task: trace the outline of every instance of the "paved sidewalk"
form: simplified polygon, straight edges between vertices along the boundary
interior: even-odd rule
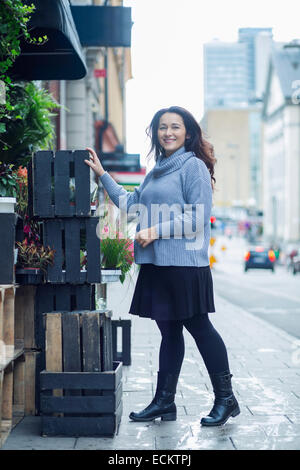
[[[196,449],[229,450],[261,450],[265,449],[300,450],[300,341],[223,299],[215,294],[216,313],[210,314],[212,322],[221,335],[227,347],[231,369],[233,386],[241,408],[241,414],[235,418],[231,418],[224,426],[210,428],[200,427],[200,418],[208,413],[213,403],[212,389],[206,369],[191,336],[185,331],[185,357],[178,386],[176,401],[178,412],[177,422],[163,422],[159,420],[149,423],[137,423],[129,421],[128,414],[133,410],[138,411],[145,407],[151,400],[155,391],[156,377],[160,339],[155,322],[127,314],[135,283],[135,276],[130,286],[127,278],[123,286],[118,283],[110,283],[108,291],[108,307],[113,309],[115,318],[130,318],[132,322],[132,365],[123,367],[123,415],[118,434],[113,438],[84,438],[40,437],[40,417],[27,417],[12,431],[3,448],[7,449],[106,449],[110,450],[127,449],[151,450],[155,449],[182,450]]]

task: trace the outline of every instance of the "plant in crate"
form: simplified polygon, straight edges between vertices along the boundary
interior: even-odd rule
[[[34,284],[43,282],[44,275],[49,264],[53,266],[55,250],[51,249],[49,246],[45,247],[41,244],[35,244],[33,241],[29,242],[26,237],[22,242],[16,242],[18,249],[18,255],[16,269],[17,282]]]
[[[106,197],[104,212],[102,217],[104,226],[101,231],[100,241],[101,249],[101,269],[112,270],[119,269],[121,272],[119,278],[122,284],[124,282],[126,275],[130,270],[134,261],[134,245],[133,240],[130,239],[127,234],[125,235],[121,232],[115,229],[114,222],[112,221],[111,214],[109,210],[108,197]]]
[[[15,169],[13,164],[6,164],[0,161],[0,201],[2,209],[0,207],[0,212],[14,212],[14,205],[16,202],[16,212],[23,218],[26,212],[28,195],[27,188],[27,169],[21,166]],[[11,209],[7,204],[11,203]]]

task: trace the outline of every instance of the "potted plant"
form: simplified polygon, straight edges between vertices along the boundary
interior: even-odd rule
[[[17,189],[18,185],[17,178],[17,174],[13,170],[13,165],[10,165],[0,162],[0,213],[13,213],[15,209],[16,200],[17,196]]]
[[[101,273],[102,283],[113,282],[120,280],[122,284],[126,278],[126,273],[130,270],[134,260],[134,242],[128,237],[123,235],[123,233],[114,229],[114,222],[112,219],[112,213],[109,209],[108,201],[108,197],[106,197],[104,210],[102,217],[104,224],[100,237],[101,259]]]
[[[0,212],[10,213],[15,211],[15,204],[16,206],[16,211],[22,218],[25,215],[27,207],[27,169],[21,166],[15,169],[13,164],[7,164],[0,162]]]
[[[16,282],[22,284],[39,284],[43,282],[47,266],[53,264],[55,251],[48,246],[46,247],[40,244],[36,244],[32,241],[29,243],[26,237],[22,242],[16,242],[18,249],[18,255],[16,269]]]

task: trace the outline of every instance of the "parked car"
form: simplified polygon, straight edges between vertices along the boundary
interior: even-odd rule
[[[276,257],[274,251],[268,248],[261,246],[256,246],[249,249],[246,253],[244,259],[245,260],[244,271],[246,272],[250,269],[270,269],[274,273],[275,267]]]
[[[291,263],[292,271],[292,272],[295,276],[297,272],[300,272],[300,256],[294,256]]]

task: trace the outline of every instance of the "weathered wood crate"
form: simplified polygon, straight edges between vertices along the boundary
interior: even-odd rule
[[[0,448],[4,444],[10,432],[22,419],[25,415],[35,415],[40,397],[36,393],[36,379],[40,380],[36,373],[38,371],[36,366],[40,355],[39,351],[19,351],[12,360],[5,364],[3,368],[0,365]]]
[[[84,163],[84,159],[89,159],[89,155],[88,151],[82,150],[75,151],[67,150],[55,151],[39,151],[34,154],[32,160],[28,166],[28,199],[29,215],[41,218],[66,217],[84,217],[92,215],[91,211],[90,178],[90,169],[88,165]]]
[[[15,237],[16,225],[18,217],[15,213],[0,213],[0,238],[1,242],[0,257],[0,284],[10,284],[14,283],[15,278],[14,269],[14,259]]]
[[[47,435],[92,436],[109,436],[114,435],[120,422],[122,411],[122,363],[112,361],[111,317],[99,311],[81,312],[48,313],[44,314],[46,335],[46,369],[40,373],[40,382],[41,398],[40,407],[42,418],[42,434]]]
[[[97,283],[101,282],[100,242],[96,231],[98,222],[98,218],[94,217],[88,218],[56,219],[48,219],[43,222],[43,244],[50,247],[55,250],[54,265],[47,267],[46,282],[53,283],[69,283],[73,284],[92,283]],[[82,270],[80,266],[80,248],[87,253],[87,261],[86,270]]]
[[[46,335],[46,346],[45,350],[46,366],[46,371],[88,372],[111,371],[113,367],[112,346],[111,318],[112,312],[108,310],[104,312],[96,311],[77,312],[75,311],[61,313],[51,312],[44,314],[44,323]]]
[[[116,432],[120,423],[122,414],[122,364],[118,362],[113,362],[113,371],[99,372],[54,372],[42,371],[40,376],[41,394],[42,434],[46,436],[54,435],[75,436],[113,436]]]
[[[0,365],[2,357],[6,363],[10,360],[17,354],[19,350],[37,348],[37,344],[35,340],[35,331],[36,327],[35,320],[35,310],[36,286],[10,285],[6,286],[0,285]]]
[[[131,320],[120,319],[118,320],[112,320],[112,337],[113,359],[115,361],[121,361],[125,365],[131,365]]]

